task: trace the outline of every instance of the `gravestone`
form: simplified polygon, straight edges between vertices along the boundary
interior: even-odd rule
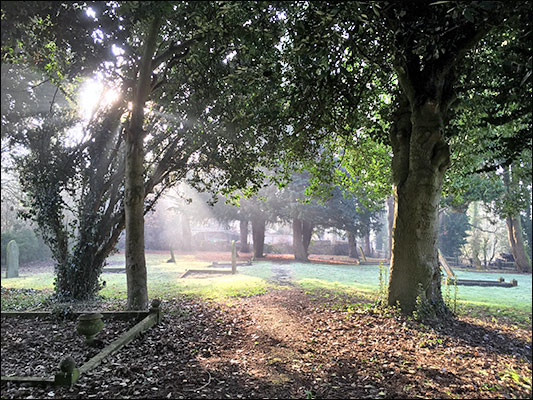
[[[6,274],[6,278],[13,278],[19,276],[19,249],[17,244],[15,240],[11,240],[7,245],[6,252],[6,259],[7,263]]]
[[[359,246],[360,251],[363,264],[364,263],[368,262],[367,261],[366,257],[363,250],[361,246]]]
[[[236,274],[236,243],[234,239],[232,242],[232,274]]]

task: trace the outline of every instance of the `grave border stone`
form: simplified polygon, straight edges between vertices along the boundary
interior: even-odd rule
[[[154,299],[152,303],[149,311],[119,312],[101,312],[104,316],[111,317],[117,316],[118,318],[123,319],[130,317],[137,318],[144,316],[144,318],[123,334],[78,368],[74,368],[73,373],[68,373],[61,370],[52,377],[26,376],[1,376],[1,382],[7,382],[23,384],[28,384],[32,386],[48,385],[52,384],[56,386],[71,386],[85,373],[95,368],[107,357],[114,353],[127,344],[134,340],[137,336],[161,322],[162,316],[159,299]],[[20,312],[1,312],[1,317],[12,317],[19,316],[26,317],[51,316],[53,312],[32,312],[28,313]],[[74,314],[80,314],[87,313],[87,311],[79,311]]]

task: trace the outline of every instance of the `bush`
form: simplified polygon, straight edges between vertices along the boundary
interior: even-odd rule
[[[6,249],[7,245],[11,240],[15,240],[19,248],[19,259],[21,264],[41,260],[49,259],[51,256],[51,252],[40,236],[36,235],[34,231],[30,229],[24,229],[20,231],[5,232],[1,234],[1,252],[2,256],[1,260],[2,264],[6,264]]]

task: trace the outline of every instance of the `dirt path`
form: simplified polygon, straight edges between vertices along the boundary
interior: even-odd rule
[[[19,386],[2,386],[2,398],[300,398],[530,398],[531,354],[531,330],[463,317],[440,326],[421,325],[411,319],[377,312],[355,304],[363,299],[341,297],[335,292],[310,292],[288,286],[261,295],[233,300],[227,303],[208,302],[178,297],[163,302],[164,317],[160,325],[150,330],[105,361],[100,367],[83,376],[73,388],[35,388]],[[22,364],[15,370],[24,368],[32,345],[7,348],[9,359]],[[22,343],[35,328],[27,327],[17,332],[17,325],[13,325],[9,344]],[[277,274],[282,280],[290,276],[286,268],[280,268]],[[46,354],[41,350],[38,363],[46,363]],[[54,335],[45,335],[40,340],[54,341]],[[51,368],[58,368],[55,360]]]
[[[238,300],[232,304],[231,313],[237,316],[233,321],[242,322],[232,333],[234,342],[213,360],[204,360],[206,368],[224,368],[224,359],[269,385],[281,388],[285,398],[302,398],[312,396],[319,398],[407,398],[419,396],[438,398],[458,396],[463,398],[495,396],[497,387],[510,389],[508,380],[502,380],[503,372],[496,372],[495,365],[508,365],[512,359],[515,368],[521,368],[526,374],[531,372],[531,348],[526,345],[532,336],[524,331],[520,333],[504,326],[490,327],[474,320],[464,319],[453,322],[450,326],[437,329],[421,326],[411,321],[362,311],[354,312],[347,311],[341,305],[362,300],[338,298],[331,292],[316,297],[298,288],[286,287],[263,295]],[[281,265],[275,274],[278,280],[290,278],[290,269]]]

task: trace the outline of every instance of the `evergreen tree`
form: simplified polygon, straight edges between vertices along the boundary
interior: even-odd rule
[[[448,257],[458,257],[461,253],[461,249],[464,244],[466,244],[467,231],[471,228],[466,213],[450,211],[444,211],[440,222],[439,233],[439,248],[443,254]]]

